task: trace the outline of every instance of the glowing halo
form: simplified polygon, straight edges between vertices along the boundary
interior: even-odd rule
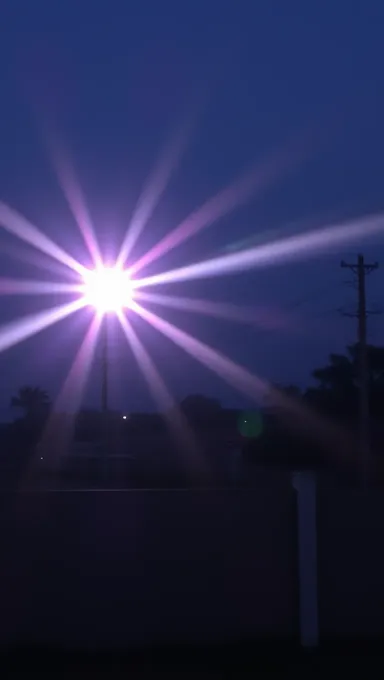
[[[92,306],[98,313],[103,314],[112,312],[117,313],[123,309],[131,306],[132,300],[133,285],[128,272],[118,267],[101,266],[92,270],[88,270],[83,276],[84,285],[82,290],[85,304]]]

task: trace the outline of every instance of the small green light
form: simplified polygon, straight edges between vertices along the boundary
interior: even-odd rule
[[[240,433],[243,437],[252,439],[257,438],[262,434],[263,428],[263,422],[261,413],[254,411],[248,411],[241,414],[238,419],[238,429]]]

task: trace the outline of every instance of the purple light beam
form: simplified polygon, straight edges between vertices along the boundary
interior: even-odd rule
[[[57,260],[71,269],[82,275],[86,268],[79,263],[71,256],[45,235],[36,227],[13,209],[0,201],[0,224],[5,230],[29,244],[35,247],[35,248]]]
[[[384,233],[384,214],[379,214],[341,224],[330,225],[306,234],[301,234],[236,253],[196,263],[190,265],[135,281],[136,288],[180,281],[219,276],[254,268],[264,267],[299,258],[305,255],[315,255],[345,243],[378,235]]]
[[[67,304],[44,311],[40,313],[26,316],[16,321],[10,323],[0,328],[0,352],[1,352],[13,346],[38,333],[57,322],[82,308],[85,304],[83,299],[78,299]]]
[[[300,425],[301,429],[312,435],[317,441],[321,441],[340,455],[344,451],[352,450],[353,442],[343,430],[325,420],[294,400],[289,398],[263,380],[253,374],[210,346],[200,341],[139,305],[133,301],[132,309],[150,324],[182,349],[209,369],[217,374],[241,393],[259,402],[268,398],[269,403],[280,409],[284,416],[292,418],[293,424]]]
[[[48,146],[53,166],[56,172],[57,179],[80,231],[86,246],[92,258],[94,266],[101,266],[102,262],[100,251],[90,215],[78,180],[76,176],[73,164],[67,152],[59,142],[51,137]]]
[[[147,383],[154,399],[160,408],[177,440],[179,440],[182,446],[182,451],[188,453],[188,458],[187,462],[189,467],[193,464],[194,470],[198,462],[198,467],[201,473],[206,466],[198,455],[199,448],[193,433],[190,429],[187,421],[184,417],[168,389],[153,361],[127,319],[122,312],[118,312],[118,317],[131,349]]]
[[[69,284],[58,282],[50,282],[31,280],[25,280],[6,278],[0,278],[0,295],[30,295],[61,294],[80,293],[82,289],[81,285],[73,284]]]
[[[171,308],[179,309],[183,311],[201,314],[206,316],[219,318],[246,324],[269,330],[277,330],[289,328],[292,324],[287,316],[284,318],[279,310],[273,311],[268,309],[245,307],[241,307],[227,303],[215,302],[201,299],[153,293],[149,293],[139,290],[135,291],[135,300],[140,300]]]
[[[82,399],[94,357],[97,340],[101,324],[101,319],[100,315],[95,315],[92,320],[73,362],[68,375],[55,402],[54,409],[50,416],[38,447],[38,459],[41,455],[52,463],[57,463],[68,451],[68,447],[72,437],[75,417]]]
[[[185,150],[190,136],[192,125],[190,121],[180,128],[174,136],[169,146],[161,156],[140,197],[136,208],[119,253],[116,264],[120,267],[124,266],[136,242],[149,220],[162,195],[166,190],[172,174],[178,165]]]
[[[131,266],[131,274],[134,275],[146,266],[194,235],[203,229],[208,227],[241,205],[258,196],[270,186],[284,170],[290,169],[294,166],[293,156],[286,151],[282,153],[274,154],[261,164],[258,164],[205,203],[191,214],[136,262]]]

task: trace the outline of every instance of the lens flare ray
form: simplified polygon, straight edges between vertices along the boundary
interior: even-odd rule
[[[0,201],[0,224],[5,230],[29,244],[33,246],[38,250],[50,256],[80,274],[84,272],[85,268],[59,246],[46,236],[36,227],[13,209]]]
[[[350,451],[352,443],[347,434],[340,428],[328,422],[305,407],[274,388],[265,381],[250,372],[210,346],[200,341],[136,303],[132,303],[132,309],[156,329],[194,358],[227,382],[241,393],[260,403],[264,403],[267,398],[269,403],[280,409],[284,417],[288,416],[293,421],[293,425],[303,430],[338,453],[341,446]]]
[[[285,151],[284,153],[275,154],[262,163],[253,168],[207,201],[183,221],[137,261],[133,264],[131,271],[133,275],[174,248],[204,229],[210,226],[240,206],[259,196],[264,191],[281,175],[284,170],[290,169],[294,166],[293,156]]]
[[[166,190],[172,174],[179,163],[187,145],[190,135],[192,124],[189,122],[178,130],[165,153],[161,157],[140,197],[136,208],[122,245],[117,260],[117,266],[124,266],[124,265],[140,235],[148,222],[161,197]]]
[[[33,314],[6,325],[0,328],[0,352],[1,352],[17,344],[38,333],[84,307],[85,304],[83,299],[78,299],[67,304],[47,310],[37,314]]]
[[[139,339],[132,326],[125,316],[120,311],[118,318],[137,362],[147,382],[156,401],[161,407],[164,413],[174,408],[175,403],[172,397],[155,366],[153,361],[144,347],[143,343]]]
[[[55,403],[54,407],[40,441],[38,453],[43,455],[49,463],[59,462],[62,456],[68,452],[68,446],[72,438],[75,418],[82,399],[93,361],[98,336],[101,324],[101,319],[100,315],[95,315],[92,320],[81,344]]]
[[[132,309],[155,328],[202,363],[212,370],[218,373],[222,377],[229,378],[231,383],[249,396],[260,398],[264,396],[267,388],[265,383],[222,355],[217,351],[205,344],[138,304],[134,302],[132,305]]]
[[[268,330],[278,330],[292,326],[288,317],[284,317],[279,310],[271,310],[267,308],[256,308],[241,307],[227,303],[215,302],[202,299],[191,298],[182,296],[175,296],[153,293],[148,293],[139,290],[135,292],[135,300],[139,300],[185,311],[218,318],[259,327]]]
[[[118,317],[125,335],[155,401],[158,405],[167,421],[172,432],[182,445],[181,451],[188,454],[188,465],[193,465],[194,469],[198,463],[201,471],[206,467],[198,455],[198,446],[193,433],[165,384],[153,361],[127,319],[122,312],[118,312]]]
[[[29,295],[60,294],[81,293],[81,286],[76,284],[69,284],[58,282],[51,282],[31,280],[23,280],[7,278],[0,278],[0,295]]]
[[[93,360],[98,336],[103,318],[96,314],[91,322],[84,338],[77,353],[71,368],[58,397],[54,409],[56,412],[64,410],[75,413],[80,405]]]
[[[28,267],[31,265],[36,270],[49,272],[49,275],[56,278],[59,276],[61,279],[71,281],[79,281],[79,274],[65,265],[61,262],[32,247],[31,245],[18,240],[15,244],[14,240],[1,243],[1,255],[9,260],[17,260],[18,262],[27,263]]]
[[[68,154],[60,144],[56,141],[51,140],[49,144],[50,155],[57,177],[60,186],[83,238],[85,244],[91,256],[95,266],[101,266],[101,256],[100,251],[90,215],[78,180],[72,163]]]
[[[346,223],[324,227],[306,234],[301,234],[236,253],[196,263],[156,275],[137,280],[135,284],[136,288],[180,281],[219,276],[249,269],[268,266],[310,255],[314,256],[321,252],[325,252],[345,243],[384,234],[384,214],[379,214],[361,219],[354,220]]]

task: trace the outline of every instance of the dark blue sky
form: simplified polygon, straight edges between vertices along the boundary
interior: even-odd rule
[[[384,6],[380,0],[364,2],[224,2],[37,2],[5,2],[0,29],[0,198],[15,207],[79,259],[85,260],[85,251],[75,223],[59,187],[43,142],[43,131],[54,128],[73,159],[100,241],[111,255],[118,249],[143,184],[174,130],[188,118],[194,122],[193,134],[182,160],[134,252],[138,256],[200,204],[252,164],[289,145],[305,150],[304,157],[294,171],[296,152],[292,151],[292,172],[282,173],[265,194],[229,215],[152,266],[153,272],[212,256],[234,242],[257,236],[267,241],[267,229],[282,229],[297,221],[301,231],[326,222],[383,210],[384,204],[384,95],[382,70]],[[305,384],[312,368],[355,337],[355,321],[338,316],[337,307],[353,308],[355,290],[342,285],[349,275],[339,267],[340,258],[352,259],[361,249],[368,259],[384,260],[384,238],[362,244],[350,244],[330,254],[221,278],[167,286],[166,292],[248,305],[269,305],[295,315],[295,330],[266,332],[221,321],[157,308],[164,316],[258,373],[275,381]],[[38,383],[55,394],[69,367],[90,317],[85,312],[1,354],[0,407],[7,404],[10,393],[23,383]],[[195,391],[217,395],[226,402],[237,402],[231,389],[142,324],[134,324],[173,392],[180,397]],[[114,404],[136,409],[149,407],[148,394],[129,351],[115,338],[112,367]],[[38,279],[63,276],[61,267],[49,274],[32,263],[47,260],[0,230],[0,275]],[[0,298],[1,324],[57,302],[58,298]],[[369,306],[380,306],[384,272],[379,269],[368,282]],[[381,343],[384,317],[370,318],[370,340]],[[90,390],[98,390],[97,358]]]

